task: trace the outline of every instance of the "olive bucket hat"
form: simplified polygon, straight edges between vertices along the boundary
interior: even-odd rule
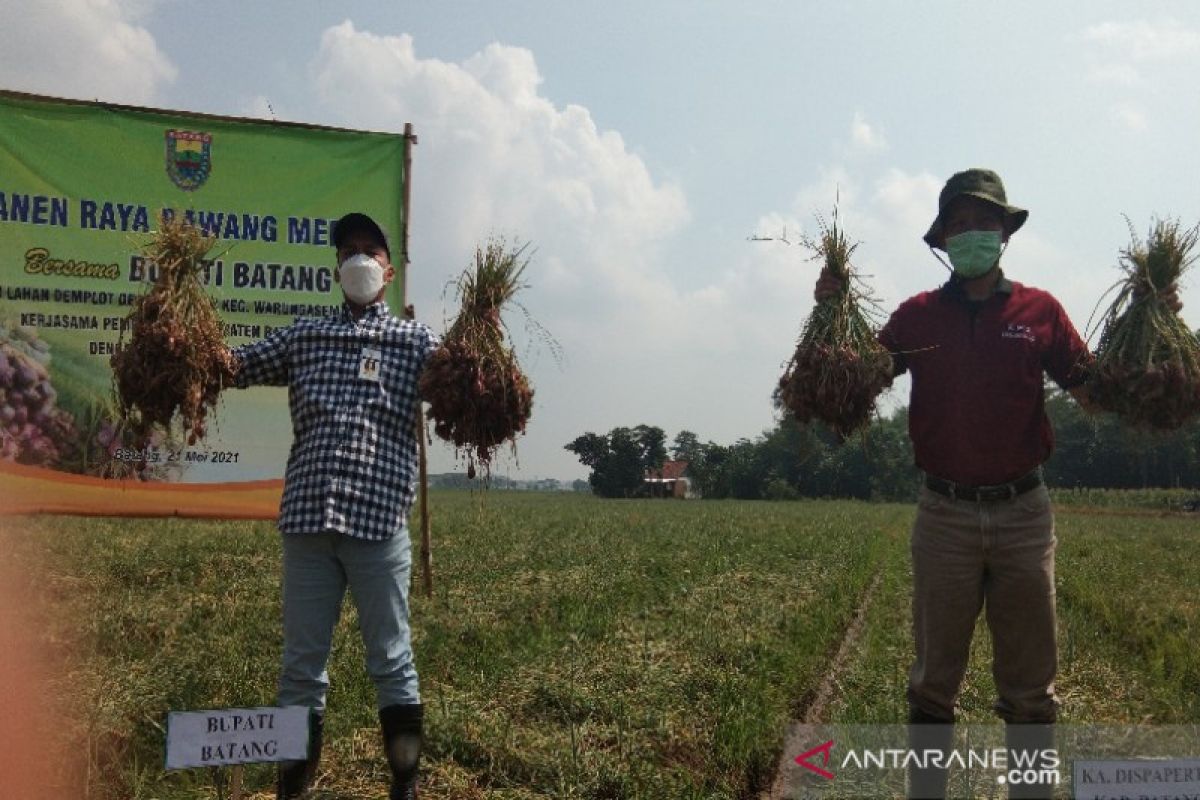
[[[1003,184],[997,173],[987,169],[973,168],[954,174],[948,179],[939,196],[939,212],[923,239],[931,247],[944,248],[942,232],[943,214],[954,199],[962,195],[970,195],[989,202],[1001,208],[1005,213],[1005,230],[1010,234],[1019,229],[1028,218],[1028,211],[1008,204]]]

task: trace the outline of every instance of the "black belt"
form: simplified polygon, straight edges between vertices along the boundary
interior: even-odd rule
[[[1010,483],[980,486],[971,486],[959,484],[929,475],[925,476],[925,486],[932,491],[954,499],[974,501],[993,501],[1010,499],[1036,488],[1043,483],[1041,470],[1035,470]]]

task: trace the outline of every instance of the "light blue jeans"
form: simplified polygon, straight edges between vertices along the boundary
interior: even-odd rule
[[[277,697],[279,705],[301,705],[323,712],[329,685],[327,667],[334,629],[340,615],[343,598],[348,587],[359,614],[360,632],[366,649],[366,667],[376,689],[378,707],[420,703],[418,677],[413,660],[408,614],[408,596],[411,567],[411,544],[406,528],[388,541],[368,541],[338,533],[283,534],[282,594],[284,645]]]

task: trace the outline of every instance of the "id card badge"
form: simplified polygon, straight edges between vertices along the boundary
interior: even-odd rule
[[[382,351],[378,349],[369,347],[363,347],[360,358],[359,379],[379,382],[382,356]]]

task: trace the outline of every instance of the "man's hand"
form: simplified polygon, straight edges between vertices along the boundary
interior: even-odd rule
[[[224,347],[218,356],[219,361],[222,368],[222,382],[223,386],[234,386],[235,378],[241,366],[239,361],[228,347]]]
[[[830,273],[826,269],[822,269],[814,290],[814,299],[819,302],[838,296],[844,289],[844,285],[842,280]]]

